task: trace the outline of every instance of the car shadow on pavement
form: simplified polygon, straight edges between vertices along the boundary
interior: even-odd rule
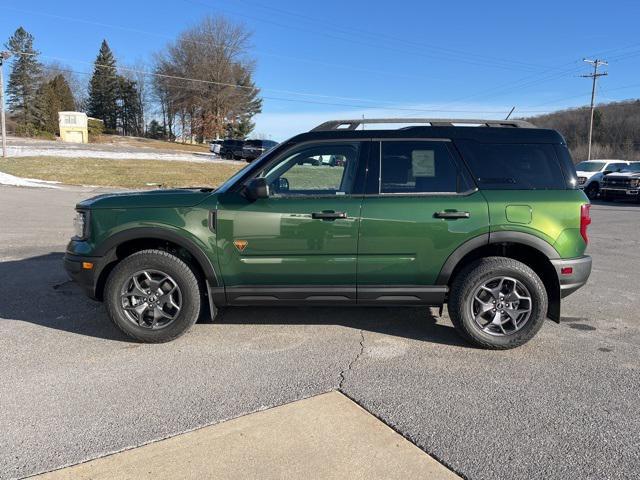
[[[215,323],[243,325],[338,325],[386,335],[446,345],[474,348],[460,337],[452,326],[439,321],[427,307],[355,307],[339,306],[337,307],[239,307],[226,309]]]
[[[92,337],[128,342],[130,340],[112,324],[101,304],[88,298],[77,285],[70,281],[63,268],[63,252],[53,252],[45,255],[15,260],[7,260],[0,262],[0,287],[2,291],[2,300],[0,304],[0,322],[21,321],[49,328]]]
[[[49,328],[87,336],[119,341],[133,341],[117,329],[108,318],[102,304],[87,298],[79,286],[69,280],[63,268],[63,252],[54,252],[44,255],[0,262],[0,287],[3,293],[3,300],[0,304],[0,322],[21,321]],[[457,346],[468,346],[455,332],[452,326],[438,323],[429,309],[398,307],[389,308],[355,307],[242,307],[226,309],[215,324],[262,325],[337,325],[411,339]]]

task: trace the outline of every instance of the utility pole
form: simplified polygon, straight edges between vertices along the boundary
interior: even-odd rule
[[[590,120],[588,142],[588,156],[587,160],[591,160],[592,138],[593,126],[595,101],[596,85],[597,79],[602,76],[606,76],[609,74],[606,72],[598,73],[598,68],[603,65],[609,65],[606,61],[599,59],[592,60],[584,58],[584,61],[592,65],[593,65],[594,69],[593,73],[585,75],[581,75],[581,77],[588,78],[592,78],[592,88],[590,110]]]
[[[4,60],[8,59],[11,55],[11,53],[3,50],[0,54],[0,120],[1,126],[2,148],[2,154],[3,158],[7,158],[6,133],[6,122],[5,118],[4,97],[4,89],[3,68]]]

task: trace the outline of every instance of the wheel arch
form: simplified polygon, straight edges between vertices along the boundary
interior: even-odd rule
[[[469,240],[456,249],[446,260],[437,278],[437,284],[450,286],[455,277],[465,266],[478,259],[489,256],[501,256],[520,261],[527,265],[539,274],[547,292],[549,303],[547,316],[556,322],[560,321],[560,283],[551,260],[560,258],[557,251],[547,242],[533,235],[520,232],[496,232],[489,234],[484,234]]]
[[[101,299],[108,275],[118,262],[135,252],[150,248],[156,248],[168,251],[176,250],[180,251],[191,266],[196,270],[196,274],[211,287],[216,287],[220,285],[215,269],[210,260],[199,246],[195,242],[180,234],[171,230],[159,227],[141,227],[127,230],[117,233],[103,241],[95,251],[95,256],[102,256],[105,260],[103,267],[99,274],[96,282],[95,293],[96,298]]]

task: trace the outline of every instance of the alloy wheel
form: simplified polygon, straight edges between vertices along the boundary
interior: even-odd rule
[[[470,306],[471,314],[476,324],[482,331],[491,335],[500,336],[510,335],[522,329],[529,319],[532,311],[532,302],[531,295],[523,283],[511,277],[502,276],[493,278],[483,283],[475,289]]]
[[[157,270],[141,270],[130,276],[123,284],[120,292],[121,306],[127,319],[139,327],[151,329],[159,329],[170,325],[179,315],[182,305],[182,296],[179,286],[172,277],[165,273]]]

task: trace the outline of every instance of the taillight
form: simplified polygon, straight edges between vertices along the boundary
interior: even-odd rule
[[[590,210],[591,204],[581,204],[580,219],[580,233],[586,244],[590,243],[589,242],[587,231],[588,227],[591,223]]]

